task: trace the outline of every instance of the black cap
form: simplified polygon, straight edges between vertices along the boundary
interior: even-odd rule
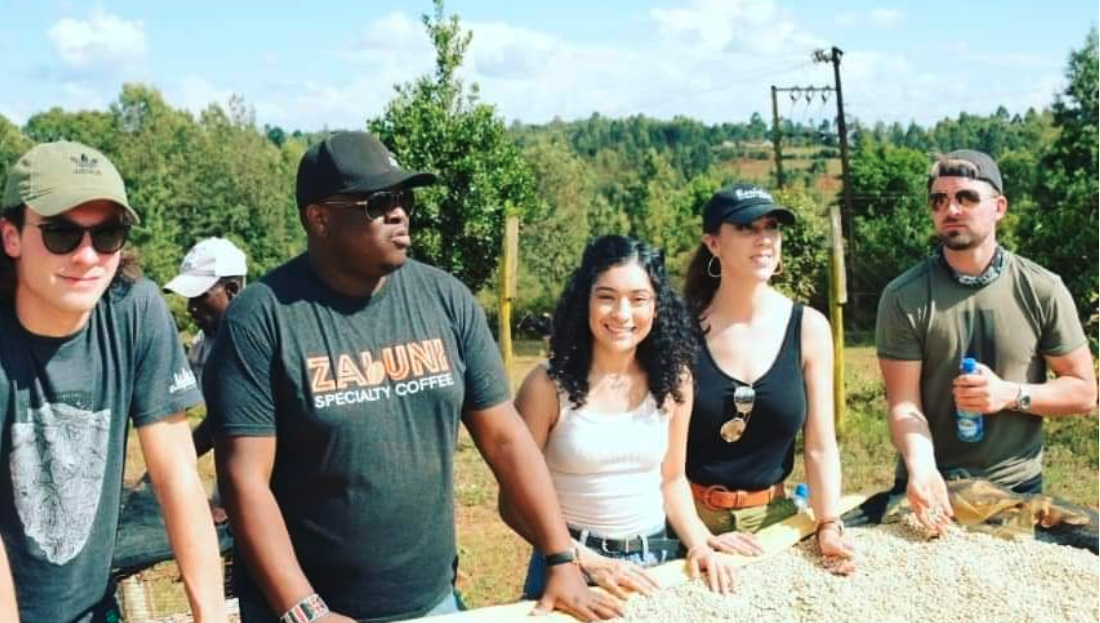
[[[998,193],[1003,193],[1003,184],[1001,174],[995,161],[988,154],[975,150],[964,149],[953,151],[944,155],[940,160],[960,160],[971,164],[976,168],[976,173],[956,167],[937,166],[935,170],[937,173],[936,177],[950,176],[967,177],[984,181],[992,185]],[[929,181],[929,188],[934,180],[932,177]]]
[[[742,183],[725,187],[712,196],[703,208],[703,225],[704,232],[712,234],[717,232],[724,221],[740,225],[748,225],[757,219],[767,215],[773,215],[783,224],[793,224],[796,218],[794,212],[785,207],[776,204],[770,193],[758,186]]]
[[[392,153],[376,138],[365,131],[336,132],[309,149],[303,156],[299,164],[296,187],[297,200],[299,209],[335,194],[360,194],[395,188],[410,188],[429,185],[437,180],[433,173],[408,171],[401,169]]]

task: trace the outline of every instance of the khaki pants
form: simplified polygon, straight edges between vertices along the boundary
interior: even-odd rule
[[[712,533],[717,535],[732,531],[737,531],[754,533],[770,525],[774,524],[797,514],[797,508],[792,500],[785,498],[777,499],[766,505],[734,510],[719,509],[713,510],[704,505],[701,500],[694,500],[699,517]]]

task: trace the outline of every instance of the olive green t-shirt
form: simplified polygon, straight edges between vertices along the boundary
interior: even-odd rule
[[[877,315],[876,344],[879,358],[921,362],[921,401],[934,443],[937,466],[942,471],[964,468],[972,477],[983,477],[1011,487],[1041,475],[1043,418],[1010,410],[984,415],[984,437],[978,442],[961,442],[956,435],[956,413],[951,384],[958,374],[962,358],[970,356],[989,367],[1004,380],[1020,383],[1043,383],[1048,372],[1044,356],[1061,356],[1087,344],[1071,295],[1058,276],[1031,261],[1006,251],[1006,265],[1000,277],[981,287],[959,285],[937,258],[931,257],[894,279],[882,293]]]

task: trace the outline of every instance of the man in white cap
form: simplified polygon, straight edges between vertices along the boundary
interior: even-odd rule
[[[182,261],[179,274],[164,285],[165,289],[188,299],[188,313],[199,329],[188,350],[188,362],[201,388],[203,370],[222,319],[230,303],[245,285],[247,270],[246,254],[230,241],[223,238],[207,238],[195,244],[188,252]],[[206,419],[194,431],[193,436],[197,455],[201,457],[213,448],[213,439]]]
[[[21,619],[26,622],[99,623],[119,619],[109,572],[117,528],[128,424],[133,421],[151,479],[164,511],[166,525],[196,621],[224,623],[227,619],[220,563],[213,524],[204,520],[204,495],[184,410],[202,402],[169,313],[155,285],[140,277],[134,257],[122,250],[137,215],[128,203],[122,177],[104,155],[80,143],[56,142],[38,145],[22,156],[8,171],[0,218],[0,431],[0,533],[13,580]],[[0,579],[0,614],[11,611],[6,577]]]

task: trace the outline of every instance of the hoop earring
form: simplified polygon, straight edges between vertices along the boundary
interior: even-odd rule
[[[773,271],[772,277],[774,277],[779,276],[783,274],[783,267],[781,258],[777,262],[777,268],[774,273]]]
[[[707,275],[711,277],[716,279],[721,277],[721,272],[720,263],[716,274],[713,269],[715,262],[718,259],[717,256],[712,255],[706,266],[706,271]]]

